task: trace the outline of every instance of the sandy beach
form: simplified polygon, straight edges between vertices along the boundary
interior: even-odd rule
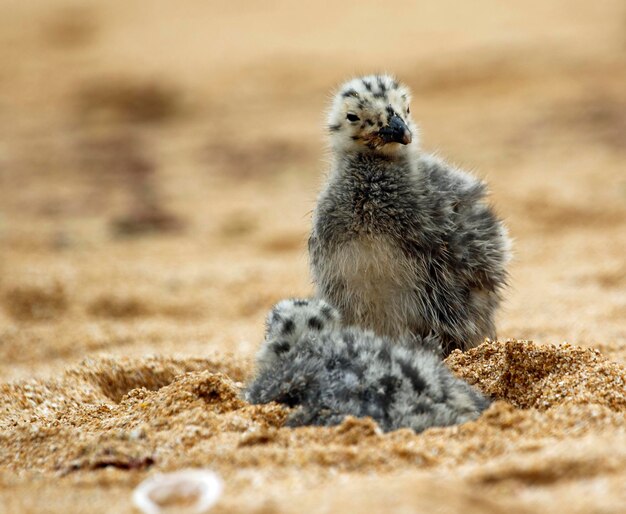
[[[134,487],[153,473],[196,467],[213,469],[226,485],[214,513],[386,512],[449,513],[624,513],[626,495],[626,10],[620,1],[528,1],[521,8],[492,0],[382,3],[344,2],[331,9],[319,3],[237,1],[229,3],[148,1],[71,3],[61,0],[9,1],[0,6],[0,513],[135,512],[131,498]],[[323,118],[333,88],[349,76],[381,70],[394,73],[414,91],[411,111],[421,128],[421,145],[488,182],[492,206],[505,221],[515,242],[510,284],[498,321],[498,340],[447,358],[450,369],[496,400],[477,421],[415,434],[407,429],[385,434],[369,419],[348,419],[339,427],[284,428],[287,409],[276,405],[250,406],[239,395],[251,374],[267,311],[278,299],[312,294],[306,249],[311,213],[328,164]]]

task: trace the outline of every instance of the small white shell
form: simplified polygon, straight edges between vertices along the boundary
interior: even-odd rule
[[[170,473],[156,474],[143,481],[133,492],[133,501],[136,507],[146,514],[160,514],[164,512],[185,512],[199,514],[207,512],[216,502],[222,493],[223,485],[221,479],[212,471],[200,469],[188,469]]]

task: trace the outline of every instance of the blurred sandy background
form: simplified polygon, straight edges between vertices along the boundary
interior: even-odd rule
[[[541,344],[566,342],[600,350],[603,356],[623,365],[626,359],[626,8],[620,0],[499,2],[487,1],[299,3],[282,1],[126,1],[4,0],[0,5],[0,380],[53,379],[88,356],[137,357],[152,354],[189,358],[233,354],[244,377],[262,334],[264,313],[278,298],[311,294],[306,252],[310,216],[325,168],[324,113],[332,88],[351,75],[382,70],[394,73],[413,89],[412,114],[421,125],[423,146],[488,180],[496,210],[504,217],[516,242],[511,285],[498,325],[499,338],[529,339]],[[14,482],[13,425],[3,425],[0,458],[0,486],[19,489],[18,499],[28,496],[27,480]],[[42,463],[37,475],[45,489],[56,475]],[[127,483],[116,493],[120,512],[129,509]],[[98,499],[104,493],[93,484],[95,470],[81,475]],[[77,484],[65,481],[60,495],[75,498]],[[625,447],[624,431],[610,436]],[[309,483],[323,488],[328,475]],[[470,507],[461,497],[459,511]],[[113,482],[124,483],[124,470]]]

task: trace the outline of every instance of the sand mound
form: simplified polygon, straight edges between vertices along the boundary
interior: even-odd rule
[[[482,391],[494,398],[504,400],[519,408],[533,408],[544,410],[556,405],[567,403],[603,405],[617,411],[626,410],[626,376],[624,368],[603,358],[598,350],[576,347],[566,344],[554,346],[541,346],[525,341],[510,341],[505,344],[488,342],[464,354],[458,351],[448,358],[447,363],[457,375],[480,387]]]
[[[397,491],[397,505],[416,505],[423,492],[435,486],[434,478],[446,473],[446,485],[421,505],[424,513],[454,497],[447,506],[475,504],[468,512],[502,512],[510,507],[503,492],[512,485],[519,488],[535,484],[565,488],[580,480],[606,480],[609,496],[602,495],[608,511],[619,498],[619,488],[613,483],[626,477],[626,458],[623,449],[626,402],[626,370],[594,351],[565,345],[541,347],[528,342],[512,341],[505,343],[488,342],[464,354],[455,353],[447,360],[454,372],[472,382],[497,400],[477,421],[455,427],[431,429],[418,436],[408,429],[382,434],[373,420],[348,418],[338,427],[281,428],[288,410],[276,405],[250,406],[240,398],[242,382],[250,373],[249,363],[228,357],[214,360],[161,358],[89,360],[54,379],[25,381],[0,386],[0,476],[7,487],[25,486],[23,480],[36,475],[44,498],[51,479],[115,485],[129,490],[150,470],[171,470],[189,466],[212,467],[225,478],[226,491],[219,508],[242,511],[259,505],[259,498],[266,498],[262,512],[295,512],[294,505],[307,504],[307,511],[319,512],[318,495],[302,495],[310,486],[327,487],[337,474],[360,477],[375,472],[386,491]],[[360,478],[346,491],[335,483],[331,511],[358,510],[371,503],[373,511],[384,512],[385,496],[378,497],[369,482]],[[598,446],[596,438],[600,434],[608,442]],[[6,478],[17,471],[23,479]],[[399,477],[421,469],[422,473]],[[488,492],[494,499],[481,498]]]
[[[224,372],[235,380],[243,380],[247,365],[244,361],[237,362],[231,357],[224,357],[220,360],[202,359],[179,359],[159,357],[149,357],[142,359],[122,359],[104,358],[95,360],[87,359],[80,365],[67,371],[58,378],[47,380],[32,380],[0,385],[0,427],[27,421],[47,421],[71,414],[76,410],[89,406],[107,405],[119,403],[127,394],[135,394],[139,391],[157,391],[170,384],[187,373],[201,370],[207,372]]]

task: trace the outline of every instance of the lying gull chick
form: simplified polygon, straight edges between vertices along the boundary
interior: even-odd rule
[[[291,299],[279,302],[271,311],[267,319],[266,337],[257,357],[257,374],[246,390],[246,400],[255,404],[274,401],[298,408],[288,417],[287,426],[316,425],[337,425],[348,415],[359,417],[370,416],[386,431],[407,427],[419,432],[434,426],[448,426],[476,419],[491,402],[462,379],[455,378],[433,350],[438,345],[436,340],[428,338],[417,347],[378,337],[374,333],[356,328],[342,328],[338,312],[324,301]]]

